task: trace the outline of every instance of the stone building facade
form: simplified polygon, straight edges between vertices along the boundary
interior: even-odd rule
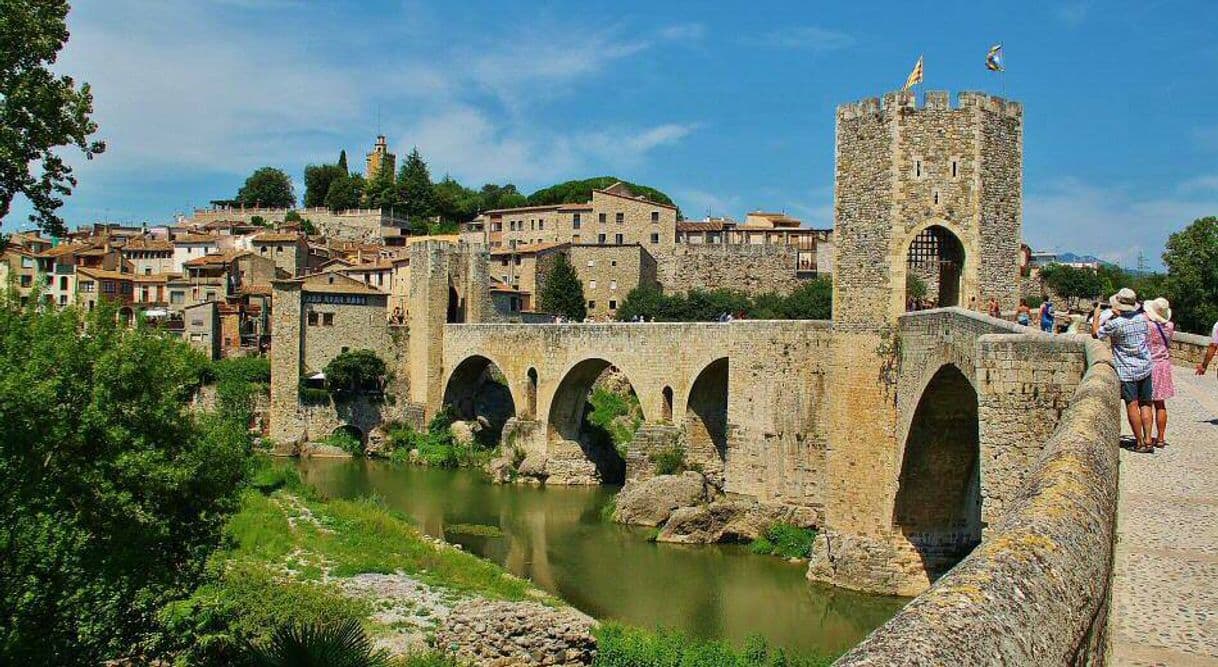
[[[639,245],[646,247],[660,247],[675,244],[677,207],[636,196],[625,184],[618,183],[602,190],[593,190],[590,200],[584,203],[535,206],[487,211],[469,226],[481,233],[481,241],[493,251],[527,245],[549,243]]]

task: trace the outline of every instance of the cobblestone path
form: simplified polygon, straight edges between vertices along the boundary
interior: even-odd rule
[[[1194,376],[1192,368],[1177,366],[1173,373],[1178,396],[1169,402],[1168,446],[1152,455],[1139,455],[1124,449],[1120,455],[1120,494],[1113,597],[1109,628],[1113,665],[1218,665],[1218,383],[1211,372],[1206,378]],[[1123,433],[1131,433],[1126,422]]]

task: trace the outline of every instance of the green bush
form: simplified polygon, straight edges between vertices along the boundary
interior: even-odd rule
[[[808,558],[811,554],[813,542],[817,534],[815,530],[795,526],[783,523],[778,523],[769,527],[763,536],[758,538],[751,543],[750,547],[753,553],[779,556],[785,558]]]
[[[327,388],[314,387],[307,385],[306,381],[302,379],[299,386],[298,395],[301,402],[306,405],[325,405],[329,403],[331,399],[331,393]]]
[[[226,380],[237,380],[250,383],[268,384],[271,379],[271,369],[269,357],[252,356],[250,357],[236,357],[213,361],[208,370],[208,379],[212,382],[222,382]]]
[[[196,415],[186,404],[207,361],[188,345],[150,328],[119,326],[114,308],[105,304],[87,313],[75,308],[22,307],[14,294],[0,294],[0,512],[0,664],[97,664],[127,655],[157,630],[154,621],[157,610],[199,584],[207,556],[220,544],[221,528],[237,503],[251,444],[245,425],[220,414]]]
[[[379,390],[387,373],[386,363],[371,350],[360,349],[341,353],[329,362],[323,370],[328,388],[332,390],[353,392]]]
[[[789,294],[766,293],[752,297],[742,292],[729,289],[702,290],[695,289],[683,294],[664,294],[657,287],[643,286],[631,290],[616,312],[619,321],[630,321],[640,316],[647,320],[664,321],[716,321],[724,313],[754,319],[827,319],[831,316],[832,284],[829,277],[819,277],[805,282]]]
[[[592,408],[587,417],[589,424],[604,431],[621,456],[625,459],[625,451],[642,421],[639,400],[633,392],[624,395],[601,388],[595,388],[589,397],[588,401]]]
[[[284,624],[279,626],[268,640],[257,644],[246,644],[242,662],[252,667],[387,667],[390,663],[388,653],[376,648],[356,619],[346,619],[336,623],[326,624]]]
[[[775,550],[774,544],[767,538],[763,536],[754,540],[750,545],[750,549],[754,554],[763,555],[772,555]]]
[[[726,642],[699,640],[678,632],[662,630],[652,631],[633,628],[615,623],[604,623],[594,631],[598,641],[598,654],[594,664],[598,667],[817,667],[831,664],[833,658],[826,656],[789,654],[781,649],[771,648],[761,636],[749,637],[743,650],[736,650]]]
[[[678,443],[674,443],[658,448],[650,454],[656,475],[670,475],[682,473],[687,469],[685,458],[685,449]]]
[[[354,456],[363,456],[364,452],[364,446],[360,439],[351,433],[344,430],[337,430],[325,439],[324,444],[331,446],[337,447]]]
[[[458,442],[452,437],[451,427],[455,419],[455,414],[450,406],[447,406],[428,423],[428,430],[421,434],[406,424],[395,424],[386,428],[391,449],[390,460],[401,463],[410,461],[409,451],[418,450],[418,461],[427,466],[444,468],[479,467],[487,461],[493,450],[477,440],[470,442]]]

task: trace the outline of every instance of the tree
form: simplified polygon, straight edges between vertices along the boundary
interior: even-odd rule
[[[479,193],[479,210],[483,211],[497,209],[518,207],[527,205],[527,199],[519,192],[514,184],[508,184],[501,186],[492,183],[483,185]]]
[[[398,188],[393,174],[386,169],[378,169],[371,179],[365,181],[362,196],[362,200],[367,208],[380,208],[385,209],[400,206],[401,202],[399,198]]]
[[[287,208],[292,207],[295,203],[295,196],[290,177],[286,173],[279,169],[271,167],[262,167],[253,172],[237,193],[236,202],[248,207]]]
[[[340,176],[332,181],[323,202],[326,207],[335,212],[343,210],[358,208],[363,194],[363,179],[358,176]]]
[[[569,181],[541,189],[528,196],[528,205],[543,205],[569,203],[583,203],[589,201],[594,189],[605,189],[618,182],[622,182],[636,195],[663,204],[674,205],[670,197],[657,189],[647,186],[633,184],[611,176],[604,176],[580,180]]]
[[[414,147],[399,171],[397,179],[398,200],[403,207],[405,212],[410,219],[423,218],[434,214],[433,194],[433,186],[428,168],[418,150]]]
[[[35,210],[28,218],[47,234],[60,236],[66,233],[66,225],[56,211],[63,205],[62,196],[69,195],[77,183],[72,169],[54,149],[60,146],[74,145],[88,160],[105,151],[105,143],[88,139],[98,130],[91,117],[93,105],[90,86],[85,82],[78,87],[71,76],[55,76],[50,69],[69,36],[65,20],[70,7],[66,0],[0,0],[0,221],[7,217],[16,194],[24,196]]]
[[[781,318],[786,319],[801,319],[824,320],[830,319],[832,306],[832,283],[829,277],[818,277],[803,284],[784,298],[781,310]]]
[[[340,166],[327,164],[317,165],[307,165],[304,171],[304,179],[306,188],[303,203],[306,208],[311,208],[325,206],[325,201],[331,185],[336,179],[348,177],[347,171]]]
[[[202,578],[206,558],[219,544],[223,522],[234,509],[249,453],[250,441],[239,400],[222,400],[223,413],[196,416],[185,404],[208,362],[186,344],[148,329],[119,326],[113,308],[104,304],[87,315],[75,308],[54,309],[22,308],[12,293],[0,298],[0,385],[0,533],[0,664],[96,664],[126,656],[157,631],[155,614],[169,602],[188,593]]]
[[[1218,320],[1218,217],[1209,216],[1196,220],[1186,228],[1170,235],[1163,257],[1167,270],[1165,289],[1172,304],[1174,316],[1182,330],[1208,333],[1214,322]]]
[[[576,321],[582,321],[587,315],[582,284],[565,254],[559,254],[540,291],[539,305],[542,311]]]
[[[386,364],[372,350],[360,349],[341,353],[329,362],[323,370],[327,384],[332,390],[357,392],[367,390],[375,390],[380,388],[387,372]]]
[[[342,150],[340,150],[340,155],[338,159],[337,166],[344,174],[350,174],[345,149]]]
[[[1094,299],[1100,297],[1104,291],[1104,284],[1097,272],[1092,269],[1061,264],[1051,264],[1042,268],[1040,276],[1045,285],[1054,293],[1066,299],[1068,307],[1072,309],[1077,308],[1080,299]]]
[[[446,175],[442,180],[433,186],[433,203],[435,214],[440,216],[442,220],[454,222],[467,222],[478,215],[480,199],[479,193],[464,187],[458,182]]]

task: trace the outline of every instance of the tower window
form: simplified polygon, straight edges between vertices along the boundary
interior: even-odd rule
[[[958,178],[958,160],[952,160],[951,165],[951,170],[952,178],[954,179]]]
[[[922,162],[919,158],[919,160],[915,160],[915,178],[922,178]]]

